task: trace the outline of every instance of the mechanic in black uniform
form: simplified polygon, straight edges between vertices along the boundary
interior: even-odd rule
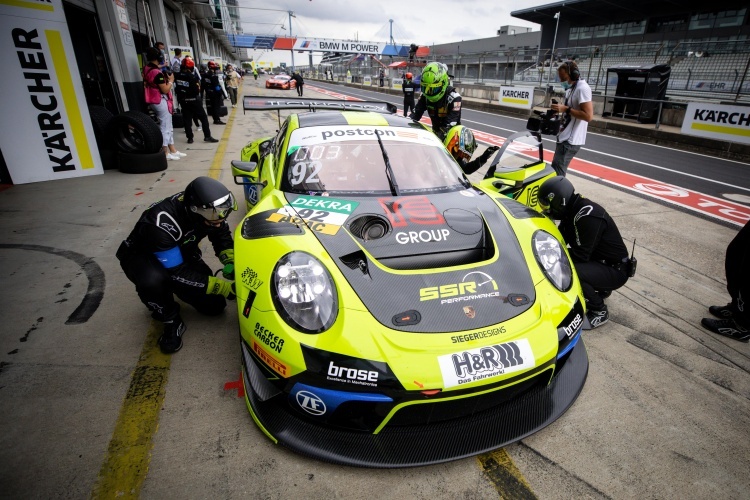
[[[204,136],[204,142],[216,143],[218,140],[212,137],[211,134],[207,116],[200,100],[200,81],[195,73],[195,64],[190,56],[186,56],[180,63],[180,72],[175,74],[175,92],[183,114],[185,131],[189,144],[194,143],[192,127],[193,119],[198,118],[202,125],[202,129]]]
[[[189,184],[184,191],[155,203],[145,210],[128,237],[120,246],[116,255],[127,278],[134,283],[140,299],[152,313],[153,318],[164,323],[164,331],[157,342],[164,353],[174,353],[182,347],[182,336],[187,328],[180,315],[180,307],[173,295],[192,306],[201,313],[212,316],[220,314],[226,308],[226,299],[233,299],[234,261],[233,241],[226,217],[237,208],[233,195],[221,182],[207,177],[198,177]],[[211,268],[203,261],[199,245],[204,237],[208,237],[220,262],[224,265],[222,278],[214,277]]]
[[[223,93],[217,72],[218,66],[214,61],[209,61],[207,64],[207,70],[202,81],[202,87],[206,95],[206,99],[211,106],[211,113],[214,124],[222,125],[227,124],[221,120],[220,111],[223,100]]]
[[[402,85],[402,91],[404,95],[404,116],[409,116],[410,112],[415,112],[415,102],[414,98],[415,92],[419,87],[417,84],[412,81],[414,75],[410,72],[406,72]]]
[[[448,69],[446,65],[438,62],[433,62],[426,65],[423,70],[420,83],[422,93],[416,105],[415,112],[409,117],[416,121],[420,120],[426,110],[431,120],[433,132],[443,141],[448,131],[454,126],[460,124],[462,98],[455,88],[449,85]]]
[[[614,221],[600,205],[576,193],[572,184],[566,177],[556,176],[545,181],[539,188],[538,197],[540,206],[553,220],[560,220],[559,229],[569,248],[569,252],[581,283],[583,292],[587,305],[587,316],[593,328],[599,327],[608,321],[608,309],[603,300],[614,290],[623,286],[629,278],[631,264],[626,246]]]
[[[727,288],[732,301],[725,306],[709,306],[709,313],[721,319],[703,318],[700,323],[710,331],[744,342],[750,341],[750,311],[745,300],[750,300],[750,221],[744,226],[730,243],[727,249],[725,259],[725,268]]]

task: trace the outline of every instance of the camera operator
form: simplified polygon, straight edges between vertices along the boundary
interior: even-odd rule
[[[554,156],[551,166],[560,176],[564,176],[571,160],[585,143],[588,122],[593,119],[593,111],[592,92],[590,87],[580,76],[580,72],[576,63],[572,61],[565,61],[558,69],[558,75],[565,92],[564,104],[559,104],[554,101],[550,108],[555,112],[563,114]]]

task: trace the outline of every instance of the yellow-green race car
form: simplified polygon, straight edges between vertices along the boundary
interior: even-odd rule
[[[288,115],[275,137],[262,138],[247,145],[232,168],[236,183],[244,184],[248,212],[235,233],[236,283],[246,404],[255,422],[271,440],[302,454],[335,463],[371,467],[401,467],[431,464],[470,456],[509,444],[544,428],[563,414],[578,397],[588,373],[588,358],[580,333],[585,318],[583,296],[556,224],[541,214],[490,188],[473,186],[436,136],[421,125],[395,114],[393,104],[305,99],[283,100],[245,96],[244,110],[306,110]]]

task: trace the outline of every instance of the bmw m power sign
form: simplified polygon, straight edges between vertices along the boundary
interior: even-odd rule
[[[0,102],[0,114],[5,122],[0,139],[0,146],[12,180],[16,184],[58,179],[103,173],[77,67],[61,0],[0,0],[0,54],[4,63],[3,98]]]

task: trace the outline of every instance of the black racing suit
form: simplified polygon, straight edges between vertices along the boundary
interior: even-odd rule
[[[303,77],[300,74],[296,73],[292,76],[293,81],[294,79],[296,83],[296,88],[298,96],[303,96],[303,91],[304,81]]]
[[[193,119],[198,118],[202,126],[204,137],[209,138],[211,134],[207,117],[200,98],[200,81],[194,72],[188,69],[175,74],[175,92],[183,114],[185,132],[188,139],[193,139],[194,136],[192,128]]]
[[[404,96],[404,116],[409,116],[409,112],[415,112],[415,102],[414,97],[416,89],[417,90],[421,87],[412,81],[407,81],[405,78],[402,85],[402,89]]]
[[[600,205],[576,193],[559,225],[559,229],[569,247],[569,252],[581,283],[588,309],[598,311],[604,309],[604,299],[596,292],[609,292],[623,286],[628,280],[629,261],[627,248],[614,221]]]
[[[429,102],[424,94],[421,95],[416,105],[415,111],[413,115],[413,120],[420,120],[426,110],[430,118],[433,131],[442,141],[451,127],[460,124],[461,110],[461,97],[454,87],[448,86],[442,98],[436,102]]]
[[[470,161],[465,161],[459,157],[458,159],[454,157],[465,174],[469,175],[475,172],[481,168],[489,159],[493,153],[498,149],[496,148],[486,150],[478,157]]]
[[[726,252],[725,265],[727,288],[732,300],[732,306],[735,321],[744,328],[750,328],[750,306],[747,302],[750,298],[750,221],[744,226],[730,243]]]
[[[208,315],[216,315],[222,312],[226,306],[226,299],[220,295],[210,295],[206,293],[209,276],[213,275],[212,271],[202,259],[199,243],[207,236],[210,240],[217,256],[224,250],[233,248],[233,240],[226,220],[218,227],[207,226],[199,216],[193,216],[182,201],[183,193],[178,193],[152,205],[144,211],[132,232],[116,252],[122,268],[129,280],[134,283],[140,299],[152,313],[153,317],[160,321],[170,321],[179,318],[180,305],[174,300],[173,294],[202,313]]]
[[[218,75],[216,74],[215,70],[209,70],[204,74],[201,84],[206,96],[207,104],[210,104],[210,108],[211,115],[215,124],[221,122],[220,110],[223,100],[223,93]]]

